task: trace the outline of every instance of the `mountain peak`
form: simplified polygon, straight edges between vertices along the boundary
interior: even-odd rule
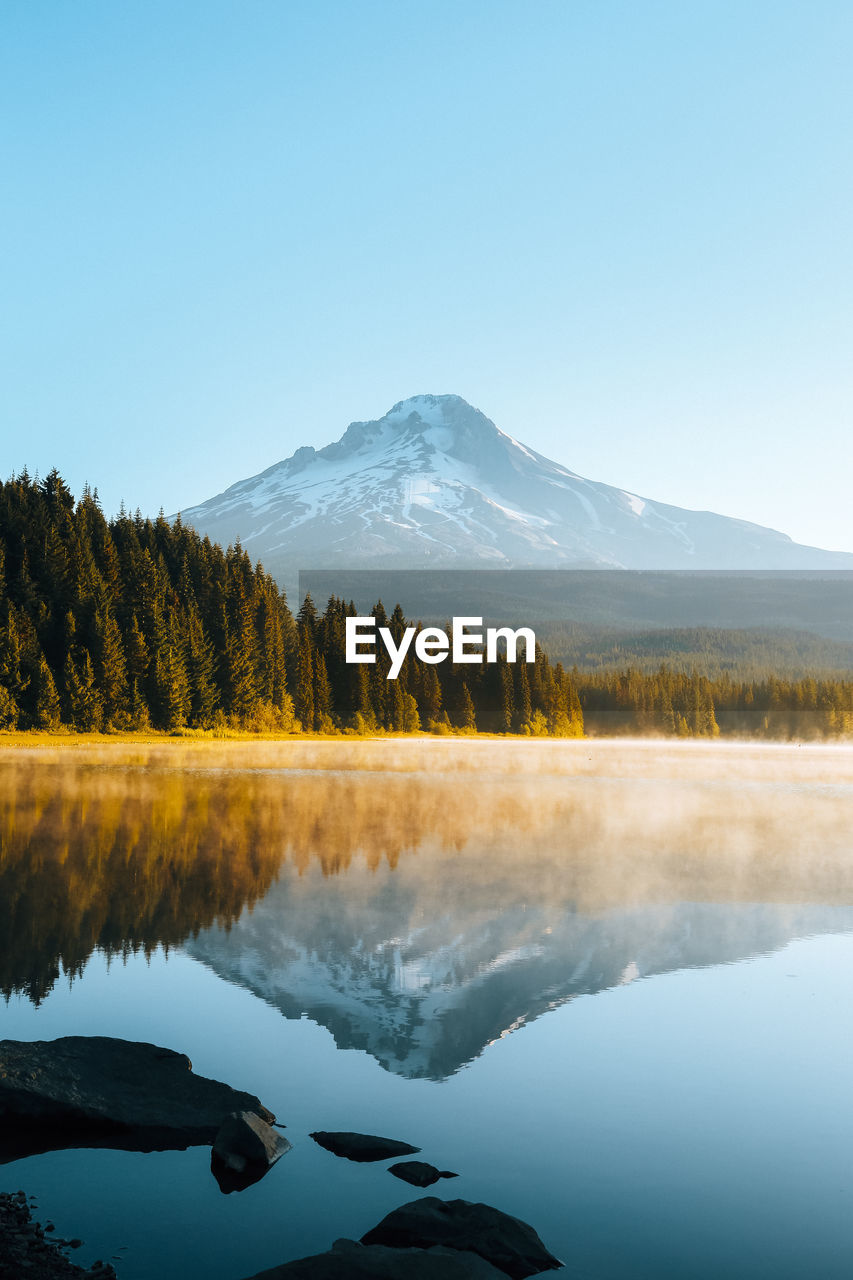
[[[482,427],[487,426],[493,430],[497,430],[492,422],[481,412],[460,396],[455,394],[420,394],[396,403],[380,421],[396,425],[404,423],[411,424],[413,419],[427,427]]]
[[[485,440],[496,442],[506,439],[491,420],[460,396],[453,394],[436,395],[423,393],[398,402],[380,418],[367,421],[358,420],[351,423],[340,440],[321,449],[318,456],[329,461],[356,453],[363,456],[366,450],[371,452],[392,442],[397,447],[408,440],[416,450],[449,450],[459,456],[484,447]]]
[[[473,407],[461,397],[455,394],[446,394],[438,395],[423,393],[405,399],[392,406],[385,416],[386,418],[399,417],[409,417],[413,412],[424,418],[442,415],[447,411],[461,408],[471,411]]]

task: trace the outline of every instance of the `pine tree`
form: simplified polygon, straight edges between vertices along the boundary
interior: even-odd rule
[[[127,719],[129,693],[125,657],[121,636],[117,621],[108,605],[102,604],[96,612],[95,627],[99,648],[97,666],[98,688],[102,699],[104,719],[107,726],[122,725]]]
[[[281,598],[270,592],[263,583],[259,583],[259,589],[262,593],[259,619],[261,667],[260,678],[260,693],[263,699],[279,710],[284,706],[287,699],[286,653],[282,620]]]
[[[61,722],[61,705],[54,678],[45,658],[42,654],[37,668],[36,683],[37,690],[35,703],[34,726],[41,729],[50,730],[57,729]]]
[[[185,725],[191,703],[190,689],[182,645],[175,639],[156,655],[156,678],[159,692],[158,701],[161,708],[161,716],[158,727],[168,730],[178,729]]]
[[[435,666],[431,664],[423,664],[423,668],[418,705],[421,720],[427,726],[438,719],[442,703],[441,686]]]
[[[530,691],[527,673],[527,666],[525,662],[517,661],[514,668],[514,700],[513,731],[522,733],[531,720],[532,711]]]
[[[88,650],[83,650],[81,655],[77,657],[69,652],[64,671],[64,679],[67,721],[79,732],[93,732],[99,730],[102,724],[103,710],[102,702],[96,686],[94,667]]]
[[[138,622],[136,614],[132,613],[126,646],[126,668],[129,692],[129,707],[130,727],[140,729],[146,727],[150,718],[150,714],[145,694],[148,682],[149,662],[148,648]]]
[[[463,682],[461,686],[456,722],[459,728],[476,731],[476,718],[474,704],[467,683]]]
[[[311,732],[314,726],[314,662],[313,645],[310,631],[306,627],[300,634],[294,695],[294,705],[295,711],[304,731]]]
[[[13,707],[16,720],[21,700],[30,683],[22,667],[22,647],[15,609],[9,605],[4,627],[0,627],[0,683],[6,691],[8,701],[6,715],[11,716]]]
[[[6,686],[0,683],[0,730],[14,730],[18,726],[19,711],[17,703]]]
[[[400,732],[411,733],[418,732],[421,728],[421,722],[419,714],[417,701],[413,695],[403,690],[402,695],[402,705],[400,717]]]
[[[389,681],[387,704],[387,721],[386,726],[389,730],[397,732],[402,731],[405,720],[405,705],[404,700],[405,692],[399,681]]]
[[[297,615],[297,626],[301,634],[307,631],[313,640],[317,628],[318,618],[318,613],[311,594],[307,592]]]
[[[363,664],[358,664],[353,667],[355,688],[352,694],[353,711],[349,721],[350,726],[361,732],[372,732],[376,730],[377,724],[370,697],[370,683],[367,666]]]
[[[500,685],[500,699],[498,709],[498,722],[497,731],[501,733],[510,733],[513,727],[514,709],[514,685],[512,669],[505,659],[501,657],[499,661]]]
[[[254,634],[249,621],[245,619],[241,630],[230,634],[226,649],[226,655],[228,678],[228,711],[241,723],[245,723],[252,715],[258,704],[254,665],[252,659],[254,648]]]
[[[190,691],[189,723],[197,727],[210,727],[220,701],[215,682],[215,657],[212,645],[206,635],[197,611],[194,607],[189,616],[187,647],[187,668]]]
[[[332,710],[331,693],[327,672],[325,660],[322,653],[318,651],[314,654],[313,670],[314,674],[314,727],[318,730],[325,730],[330,727]]]

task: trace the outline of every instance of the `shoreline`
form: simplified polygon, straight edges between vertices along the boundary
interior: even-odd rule
[[[110,733],[36,730],[0,730],[0,752],[19,749],[28,750],[50,747],[72,749],[87,746],[129,746],[248,745],[298,744],[309,743],[347,744],[409,741],[414,742],[491,742],[507,744],[528,743],[573,745],[577,749],[595,744],[634,745],[648,744],[658,747],[665,744],[682,747],[786,747],[794,749],[805,747],[853,747],[853,734],[841,733],[816,737],[777,737],[730,735],[703,736],[654,733],[638,734],[593,734],[563,737],[548,735],[504,734],[475,731],[463,731],[438,734],[427,731],[359,734],[343,731],[336,733],[260,733],[236,730],[225,733],[210,731],[118,731]]]
[[[45,1226],[33,1218],[34,1197],[28,1198],[23,1190],[12,1192],[0,1192],[0,1279],[19,1280],[24,1276],[33,1280],[117,1280],[116,1272],[112,1265],[98,1260],[88,1269],[72,1262],[63,1250],[79,1247],[82,1243],[79,1239],[67,1240],[49,1235],[53,1228],[49,1218]]]
[[[166,732],[78,733],[48,733],[38,730],[0,731],[0,757],[55,750],[62,754],[89,749],[156,748],[194,748],[211,749],[290,746],[294,749],[309,745],[334,747],[409,742],[450,745],[499,744],[505,746],[538,745],[551,751],[566,746],[574,751],[608,749],[662,749],[684,751],[710,750],[721,753],[738,750],[787,751],[815,750],[820,752],[853,750],[853,738],[850,734],[792,739],[785,737],[681,737],[667,733],[592,735],[585,737],[541,737],[519,733],[375,733],[360,735],[347,733],[234,733],[228,737],[190,733],[186,736]]]

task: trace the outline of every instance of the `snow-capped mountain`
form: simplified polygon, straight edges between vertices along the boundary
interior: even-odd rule
[[[302,447],[289,458],[182,513],[183,520],[224,546],[237,540],[280,581],[302,568],[440,568],[581,567],[650,569],[853,569],[853,554],[829,552],[797,544],[782,533],[746,521],[678,508],[582,477],[504,434],[486,416],[456,395],[420,395],[398,403],[381,420],[351,423],[340,440],[321,449]]]

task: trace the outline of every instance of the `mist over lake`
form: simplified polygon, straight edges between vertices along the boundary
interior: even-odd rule
[[[307,1136],[316,1128],[386,1134],[421,1146],[424,1158],[461,1175],[434,1194],[484,1201],[531,1222],[573,1276],[847,1277],[853,1257],[849,1015],[853,983],[853,749],[844,745],[434,739],[86,746],[0,751],[0,888],[6,928],[0,947],[0,1037],[30,1040],[95,1033],[151,1042],[189,1053],[195,1071],[253,1092],[285,1123],[293,1149],[257,1186],[223,1197],[209,1171],[209,1151],[59,1150],[0,1165],[0,1190],[29,1189],[62,1234],[83,1236],[80,1262],[117,1254],[122,1280],[197,1274],[231,1280],[360,1234],[413,1194],[378,1166],[354,1166],[318,1148]]]

